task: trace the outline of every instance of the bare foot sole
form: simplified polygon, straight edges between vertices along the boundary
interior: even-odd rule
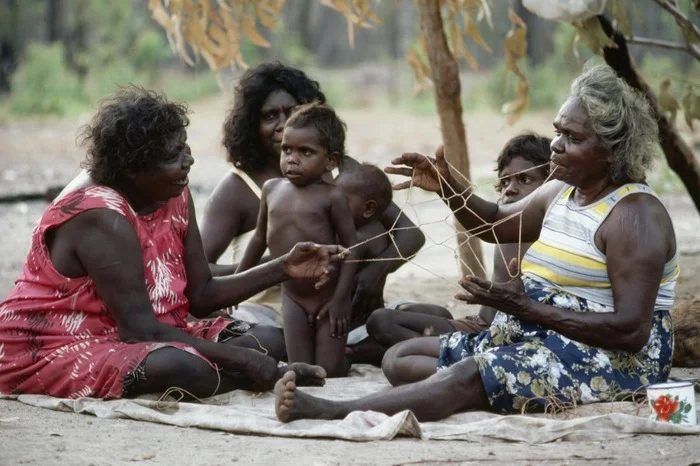
[[[282,374],[292,371],[296,374],[296,385],[301,386],[321,386],[325,385],[325,380],[327,376],[326,372],[322,367],[303,363],[291,363],[281,368]]]
[[[296,374],[292,370],[284,374],[282,378],[278,381],[274,389],[275,397],[275,409],[278,419],[283,422],[290,422],[297,419],[338,419],[344,417],[334,402],[314,397],[296,389]]]

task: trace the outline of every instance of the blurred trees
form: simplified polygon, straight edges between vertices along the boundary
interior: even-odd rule
[[[150,49],[156,39],[165,44],[165,34],[148,15],[147,0],[0,0],[0,92],[10,91],[10,77],[24,57],[29,43],[59,43],[62,47],[68,69],[84,80],[91,69],[122,60],[155,77],[163,64],[177,66],[180,60],[166,49],[152,60],[144,60],[144,50],[137,50],[140,45]],[[391,60],[402,61],[408,49],[414,44],[419,28],[415,3],[409,0],[373,2],[373,8],[382,23],[378,28],[356,30],[354,48],[347,43],[345,18],[316,0],[289,0],[283,7],[279,28],[260,31],[273,45],[268,49],[243,43],[243,57],[254,63],[264,59],[280,59],[304,66],[336,67]],[[482,34],[494,52],[490,53],[476,47],[469,48],[482,69],[488,69],[503,62],[502,45],[510,25],[505,11],[510,7],[528,24],[528,44],[527,53],[529,65],[537,66],[547,61],[554,54],[554,37],[557,27],[556,23],[539,18],[523,8],[520,0],[490,1],[493,12],[493,29],[483,27]],[[631,26],[637,35],[678,42],[681,38],[677,26],[669,15],[661,13],[654,1],[628,2],[631,6]],[[632,45],[630,52],[637,63],[649,57],[669,57],[682,69],[687,69],[693,62],[692,57],[675,51]],[[682,6],[689,0],[680,0]]]
[[[117,63],[158,70],[161,66],[164,58],[169,58],[174,65],[180,62],[167,48],[163,32],[149,17],[144,0],[34,0],[30,1],[10,0],[0,0],[0,92],[11,91],[11,77],[18,65],[28,58],[28,46],[32,44],[53,44],[61,48],[64,61],[69,70],[83,82],[90,71]],[[153,46],[154,41],[158,41],[160,51],[156,52]],[[149,60],[144,60],[144,53],[151,56]]]
[[[238,14],[253,10],[267,28],[251,27],[258,40],[242,41],[240,32],[214,40],[219,50],[231,46],[231,37],[237,41],[234,59],[240,63],[279,59],[301,67],[347,67],[369,62],[390,65],[367,73],[366,81],[383,81],[392,92],[399,93],[397,66],[404,63],[408,52],[417,49],[420,28],[433,30],[435,34],[417,59],[430,63],[425,74],[435,83],[436,99],[445,144],[454,158],[450,161],[469,177],[465,135],[454,129],[463,127],[459,69],[468,70],[466,61],[477,62],[480,70],[495,69],[490,86],[496,90],[487,96],[500,105],[515,97],[511,103],[525,108],[535,95],[548,105],[559,104],[557,93],[579,67],[583,57],[573,58],[568,52],[578,51],[571,26],[539,18],[524,8],[521,0],[491,0],[491,27],[478,27],[486,47],[476,47],[473,40],[454,40],[454,34],[468,19],[453,20],[452,29],[443,26],[438,5],[474,8],[485,0],[415,0],[372,0],[288,0],[279,14],[267,15],[267,24],[258,10],[281,0],[207,0],[203,24],[209,28],[211,8],[239,7]],[[180,58],[168,50],[165,33],[149,16],[149,7],[167,5],[159,0],[0,0],[0,93],[14,89],[12,106],[18,113],[39,112],[63,113],[70,104],[61,93],[82,94],[86,88],[98,88],[92,94],[101,95],[100,86],[105,80],[125,85],[137,74],[146,77],[146,85],[156,85],[164,67],[180,66]],[[653,89],[662,78],[671,77],[674,82],[682,82],[674,72],[697,68],[697,56],[679,50],[686,44],[695,52],[700,38],[688,33],[685,26],[668,13],[669,7],[682,9],[695,24],[698,13],[689,0],[607,0],[627,8],[625,22],[616,17],[607,24],[602,17],[605,34],[615,40],[619,49],[604,48],[605,59],[631,84],[646,93],[658,114],[664,152],[671,167],[677,172],[700,210],[700,172],[692,150],[660,113]],[[511,66],[504,58],[504,41],[511,25],[507,12],[510,7],[524,21],[527,43],[521,81],[506,93],[503,78]],[[346,8],[371,5],[380,27],[360,27],[377,21],[359,21],[354,30],[354,46],[349,44],[347,20],[358,12],[349,13]],[[208,57],[192,45],[193,31],[182,30],[180,22],[168,38],[181,54],[195,51],[194,57]],[[648,84],[633,63],[659,63]],[[158,23],[163,26],[177,16],[164,9]],[[184,8],[199,2],[169,2],[167,9]],[[463,44],[468,53],[454,53],[455,43]],[[223,60],[214,70],[223,72],[231,60]],[[241,28],[244,36],[251,37],[250,24]],[[219,22],[220,30],[226,31],[233,23]],[[580,50],[582,56],[591,56],[591,51]],[[478,34],[462,32],[474,40]],[[335,6],[344,16],[324,4]],[[462,259],[472,256],[465,250]],[[258,46],[270,42],[270,48]]]
[[[517,78],[514,99],[504,104],[502,109],[511,123],[529,107],[529,82],[519,63],[526,55],[532,64],[544,63],[553,49],[553,24],[544,22],[525,10],[522,0],[501,1],[492,15],[489,0],[415,0],[421,30],[420,47],[409,50],[407,59],[421,88],[432,81],[447,155],[458,154],[455,165],[469,166],[462,116],[460,76],[458,60],[463,59],[475,72],[485,60],[479,58],[478,53],[492,53],[493,47],[485,38],[478,23],[485,18],[492,32],[496,31],[494,18],[504,18],[506,6],[512,26],[503,41],[505,67]],[[608,64],[631,85],[644,93],[656,113],[664,153],[671,167],[680,177],[700,212],[700,169],[692,151],[666,119],[653,91],[637,71],[631,56],[627,51],[627,42],[684,52],[700,63],[700,30],[695,23],[700,1],[658,0],[644,4],[624,0],[610,0],[600,5],[606,9],[599,17],[589,15],[579,20],[568,18],[577,30],[570,43],[574,52],[579,38],[595,53],[604,55]],[[245,40],[268,48],[270,42],[256,28],[257,22],[269,29],[276,28],[284,0],[219,0],[216,7],[208,0],[194,0],[164,5],[161,0],[149,0],[150,13],[166,31],[181,57],[188,61],[188,46],[197,56],[201,54],[215,74],[228,64],[245,65],[240,51]],[[328,35],[327,31],[336,31],[341,28],[340,15],[327,17],[327,10],[318,10],[315,2],[298,0],[285,17],[291,28],[282,30],[288,41],[305,49],[322,64],[331,59],[333,64],[345,64],[344,41],[339,34]],[[395,57],[401,36],[396,34],[398,13],[413,8],[405,2],[392,2],[394,6],[380,9],[388,18],[389,33],[380,36],[383,47],[367,47],[364,42],[370,38],[361,28],[376,30],[373,26],[383,21],[375,15],[371,0],[319,0],[320,4],[327,6],[341,13],[348,27],[348,42],[366,57],[377,58],[388,51],[389,57]],[[684,98],[686,118],[691,129],[694,117],[700,119],[700,102],[692,83],[688,83],[687,94]],[[639,23],[653,25],[650,31],[632,28],[633,18]],[[663,89],[667,101],[673,98],[668,84]],[[468,257],[468,247],[460,246],[460,257]],[[530,20],[530,25],[515,13],[514,9]],[[651,38],[639,36],[645,32],[654,32]],[[664,39],[663,34],[674,36],[670,41]],[[688,57],[678,59],[687,66]]]

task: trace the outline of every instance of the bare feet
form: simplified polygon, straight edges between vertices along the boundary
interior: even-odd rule
[[[275,397],[275,409],[278,419],[283,422],[289,422],[298,419],[308,418],[309,419],[339,419],[345,417],[338,403],[314,397],[296,389],[296,373],[292,371],[287,371],[277,383],[274,389]]]
[[[299,386],[323,386],[325,383],[325,379],[327,376],[326,372],[322,367],[303,363],[291,363],[279,369],[281,377],[290,371],[296,374],[296,384]]]

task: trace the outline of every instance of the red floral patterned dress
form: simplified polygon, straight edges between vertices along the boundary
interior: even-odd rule
[[[188,190],[151,214],[138,216],[124,198],[114,190],[100,186],[92,186],[71,192],[48,207],[33,231],[31,248],[22,273],[10,295],[0,305],[0,393],[30,393],[72,398],[82,397],[117,398],[122,395],[125,375],[136,369],[150,352],[165,346],[180,348],[205,359],[193,348],[179,342],[149,342],[130,344],[120,341],[116,324],[90,277],[69,278],[58,273],[51,262],[45,240],[47,230],[57,227],[81,213],[91,209],[110,209],[126,217],[137,233],[141,244],[146,285],[155,315],[159,321],[179,328],[194,336],[214,341],[229,322],[223,319],[187,323],[189,304],[184,292],[187,284],[184,256],[184,244],[188,229]]]

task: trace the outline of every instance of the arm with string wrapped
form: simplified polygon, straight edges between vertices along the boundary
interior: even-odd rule
[[[564,185],[560,182],[546,183],[527,197],[517,202],[509,204],[499,204],[482,199],[473,193],[474,187],[467,179],[451,168],[445,158],[443,146],[438,146],[434,159],[417,153],[405,153],[392,161],[393,166],[386,167],[386,173],[408,176],[410,179],[394,185],[394,189],[398,190],[414,187],[437,193],[453,212],[456,218],[465,229],[467,234],[492,243],[518,243],[535,241],[538,237],[547,207]]]
[[[642,349],[649,336],[654,303],[665,261],[673,254],[672,229],[668,215],[661,204],[649,195],[623,200],[610,215],[606,224],[601,227],[601,240],[603,244],[615,303],[613,312],[572,312],[568,309],[545,304],[530,298],[524,289],[517,260],[513,260],[507,265],[511,280],[504,284],[491,282],[474,276],[466,276],[458,282],[463,289],[456,298],[471,304],[485,305],[527,321],[541,325],[576,341],[600,348],[636,353]],[[438,193],[470,234],[493,243],[514,243],[531,242],[538,239],[548,206],[566,184],[560,181],[546,183],[521,201],[502,205],[486,201],[473,194],[473,186],[464,178],[465,184],[455,179],[445,158],[443,148],[439,146],[433,159],[417,153],[407,153],[391,161],[394,166],[384,169],[388,173],[409,176],[410,180],[395,184],[394,189],[417,187]],[[657,225],[657,228],[640,228],[640,225]]]

